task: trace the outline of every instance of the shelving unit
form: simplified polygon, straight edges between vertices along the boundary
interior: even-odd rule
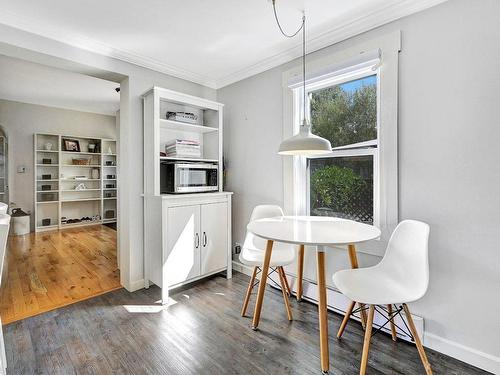
[[[35,223],[37,232],[51,230],[98,224],[116,223],[117,211],[117,152],[116,140],[93,137],[74,136],[54,134],[34,134],[34,167]],[[66,151],[64,145],[64,139],[78,140],[80,147],[80,151]],[[64,219],[81,219],[85,217],[95,218],[91,221],[82,221],[74,223],[66,223]],[[85,165],[73,165],[73,158],[89,159]],[[96,146],[96,152],[86,151],[91,143]],[[85,189],[75,189],[79,184],[85,184]],[[50,219],[50,222],[43,224],[43,219]],[[111,189],[113,190],[112,197],[107,196]],[[110,174],[114,179],[106,179]],[[105,186],[113,184],[112,189]]]
[[[231,193],[223,191],[223,104],[162,88],[154,87],[143,95],[144,113],[144,254],[145,287],[149,287],[151,281],[162,288],[162,303],[168,302],[168,290],[219,272],[226,271],[227,277],[231,278]],[[162,160],[199,161],[216,164],[218,171],[218,191],[206,193],[176,194],[160,194],[160,164]],[[165,145],[174,140],[187,140],[199,142],[201,153],[200,158],[186,157],[162,157],[159,152],[165,152]],[[167,112],[186,112],[195,114],[200,124],[193,124],[165,119]],[[205,238],[200,242],[195,239]]]
[[[218,164],[219,192],[223,191],[222,161],[223,137],[223,104],[161,88],[155,87],[143,95],[144,101],[144,118],[145,124],[144,143],[144,159],[145,171],[151,171],[145,174],[145,194],[160,195],[160,160],[197,161]],[[177,139],[196,141],[200,143],[201,157],[161,157],[159,152],[165,152],[165,144]],[[199,124],[193,124],[186,122],[168,120],[166,116],[168,111],[173,112],[180,111],[196,114]]]

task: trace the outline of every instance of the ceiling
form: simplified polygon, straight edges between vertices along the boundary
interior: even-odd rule
[[[0,99],[40,105],[115,116],[116,112],[119,108],[120,96],[114,89],[120,84],[84,75],[75,73],[17,59],[0,55]]]
[[[215,88],[221,87],[281,64],[299,56],[301,52],[299,36],[289,40],[283,37],[276,26],[270,0],[105,0],[70,1],[66,0],[1,0],[0,22],[18,28],[72,45],[113,57]],[[309,51],[316,50],[383,24],[445,1],[441,0],[277,0],[278,13],[284,27],[290,33],[300,25],[302,9],[306,10]]]

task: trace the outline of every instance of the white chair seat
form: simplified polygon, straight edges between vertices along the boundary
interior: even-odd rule
[[[377,267],[359,269],[338,271],[333,277],[333,281],[337,288],[352,301],[372,305],[381,305],[399,303],[406,303],[414,301],[420,298],[420,295],[413,295],[412,290],[407,288],[390,275],[377,269]]]
[[[270,267],[276,267],[285,266],[290,264],[294,262],[296,254],[296,251],[291,247],[286,245],[282,246],[275,242],[273,245],[273,249],[270,262]],[[239,258],[240,262],[248,266],[254,266],[261,267],[264,260],[264,256],[265,252],[260,249],[244,248],[240,254]]]

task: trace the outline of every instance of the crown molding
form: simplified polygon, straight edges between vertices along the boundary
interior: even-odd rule
[[[80,35],[72,34],[58,28],[44,25],[38,21],[3,10],[0,14],[0,23],[18,29],[101,55],[113,58],[162,73],[199,84],[214,89],[218,89],[254,75],[258,74],[300,57],[302,52],[300,45],[293,47],[222,77],[210,77],[187,70],[180,67],[171,65],[158,60],[114,47]],[[388,23],[395,20],[440,4],[449,0],[404,0],[392,2],[386,6],[365,14],[353,20],[339,24],[327,31],[316,35],[310,35],[308,42],[308,49],[309,53],[313,52]]]
[[[179,67],[171,65],[155,59],[128,51],[116,48],[101,42],[76,34],[69,34],[66,30],[62,30],[55,27],[49,27],[36,20],[32,19],[3,10],[0,13],[0,24],[2,24],[50,39],[81,49],[86,50],[101,55],[113,58],[162,73],[189,81],[215,89],[215,80],[203,75],[195,73]]]
[[[334,44],[345,40],[375,28],[412,14],[443,3],[449,0],[422,0],[417,2],[414,0],[405,0],[394,2],[375,11],[367,13],[353,20],[338,24],[336,27],[317,35],[311,34],[307,41],[308,54]],[[216,88],[218,89],[291,61],[302,56],[302,44],[297,44],[296,46],[270,57],[220,78],[216,79]]]

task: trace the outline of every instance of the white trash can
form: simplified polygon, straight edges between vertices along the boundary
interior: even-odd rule
[[[11,215],[11,219],[12,235],[24,235],[30,233],[30,215],[23,211],[19,208],[13,208]]]

